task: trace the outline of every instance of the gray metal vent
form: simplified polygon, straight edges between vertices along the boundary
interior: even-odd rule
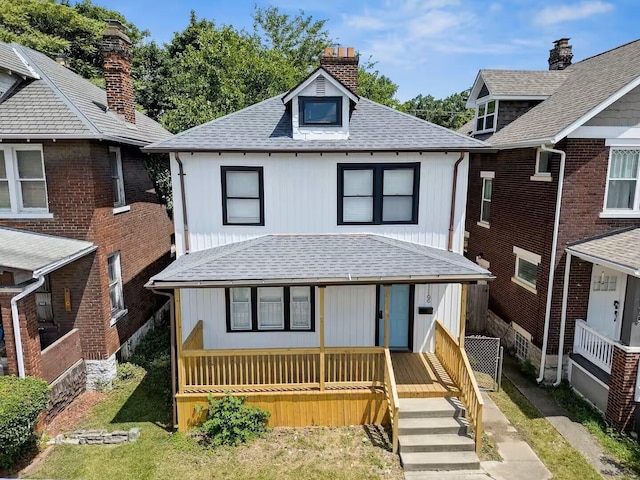
[[[319,96],[324,96],[325,94],[326,82],[324,77],[322,76],[318,76],[316,80],[316,95]]]

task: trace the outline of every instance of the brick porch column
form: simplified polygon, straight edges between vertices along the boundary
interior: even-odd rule
[[[628,353],[617,346],[614,346],[612,365],[609,386],[609,392],[606,416],[606,420],[621,430],[629,430],[633,428],[636,405],[634,402],[634,389],[635,389],[640,353]]]
[[[18,303],[20,330],[22,341],[25,370],[26,375],[41,377],[42,373],[41,354],[36,305],[33,294],[21,300]],[[18,374],[17,362],[10,301],[16,294],[2,294],[0,297],[0,313],[5,336],[5,343],[7,351],[8,363],[8,373],[16,375]]]

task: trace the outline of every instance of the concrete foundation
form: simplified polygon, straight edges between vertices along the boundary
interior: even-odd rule
[[[89,390],[94,390],[98,389],[111,388],[112,382],[117,377],[116,354],[114,354],[106,360],[85,360],[86,372],[86,388]]]

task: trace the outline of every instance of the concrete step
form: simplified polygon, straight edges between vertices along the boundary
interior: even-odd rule
[[[457,398],[450,397],[448,398],[406,398],[400,399],[399,410],[399,418],[425,418],[448,417],[456,418],[465,416],[466,411],[463,405]]]
[[[475,452],[401,452],[400,456],[404,470],[408,472],[421,471],[474,470],[480,468],[480,462]]]
[[[444,434],[440,435],[399,435],[399,444],[401,452],[448,452],[475,451],[475,442],[473,438],[467,435],[449,434]]]
[[[463,435],[467,434],[467,429],[468,425],[465,419],[461,418],[444,417],[442,418],[399,418],[398,423],[398,435],[423,435],[458,434]]]

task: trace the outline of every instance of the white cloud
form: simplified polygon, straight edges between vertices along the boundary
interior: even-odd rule
[[[536,14],[533,22],[540,25],[545,24],[554,24],[587,18],[599,14],[608,12],[614,8],[613,4],[598,0],[584,1],[569,5],[545,7]]]

